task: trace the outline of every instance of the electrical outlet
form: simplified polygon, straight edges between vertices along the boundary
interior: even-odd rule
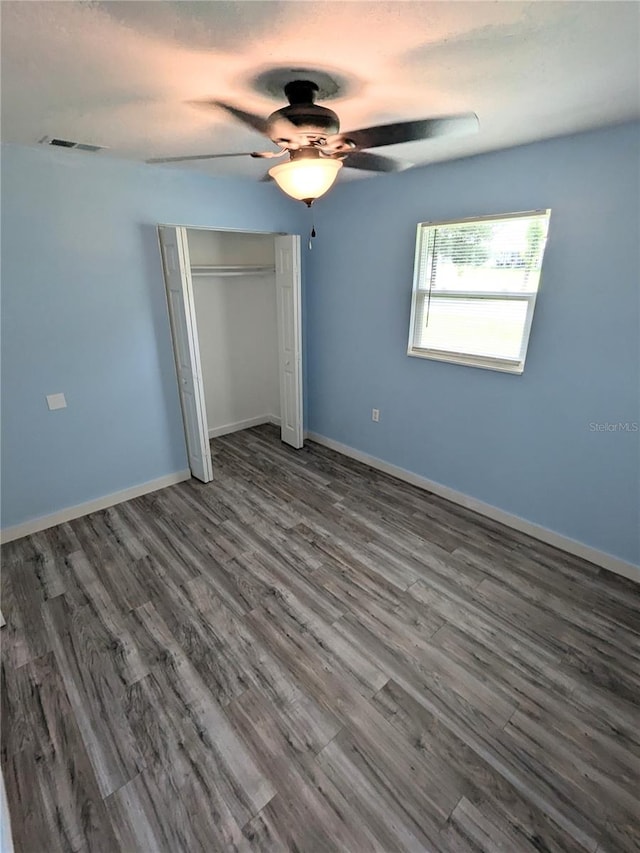
[[[379,423],[380,415],[380,410],[376,408],[372,408],[372,421],[377,423],[378,421]]]
[[[66,408],[67,405],[65,397],[63,393],[57,393],[55,394],[47,395],[46,399],[49,410],[55,410],[59,409]]]

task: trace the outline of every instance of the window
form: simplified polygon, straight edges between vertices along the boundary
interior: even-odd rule
[[[523,373],[551,210],[543,210],[438,223],[422,223],[418,226],[408,355],[516,373]]]

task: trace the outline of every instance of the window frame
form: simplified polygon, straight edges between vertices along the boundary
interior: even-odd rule
[[[540,278],[536,290],[531,292],[453,291],[438,291],[435,297],[516,300],[528,303],[523,330],[519,355],[514,359],[493,357],[455,351],[418,347],[414,344],[416,315],[420,301],[429,298],[429,288],[420,288],[421,268],[420,260],[423,254],[423,241],[428,238],[429,229],[441,226],[504,220],[546,215],[549,222],[552,209],[547,208],[512,213],[423,222],[418,223],[416,233],[412,293],[407,356],[451,363],[521,375],[524,370],[534,312],[542,276],[542,262],[540,272]],[[547,234],[542,261],[548,240]],[[431,300],[435,296],[431,290]]]

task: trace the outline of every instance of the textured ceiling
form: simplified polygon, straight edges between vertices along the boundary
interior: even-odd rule
[[[109,150],[93,156],[116,156],[137,160],[153,157],[269,148],[262,138],[216,109],[191,106],[189,100],[221,98],[264,116],[282,104],[257,93],[251,83],[260,72],[272,66],[310,67],[332,71],[349,82],[344,95],[326,104],[339,113],[343,130],[380,123],[474,110],[480,118],[481,132],[474,137],[414,143],[378,151],[418,164],[453,158],[640,117],[640,5],[636,2],[335,2],[249,2],[13,2],[1,2],[2,30],[2,139],[31,145],[46,135],[106,146]],[[181,165],[211,174],[262,175],[267,165],[246,157]]]

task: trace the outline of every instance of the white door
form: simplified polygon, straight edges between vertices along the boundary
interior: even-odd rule
[[[303,447],[302,347],[300,249],[300,237],[293,235],[275,237],[277,306],[278,316],[278,339],[281,418],[281,440],[297,449]]]
[[[202,375],[186,229],[181,227],[159,226],[159,231],[170,320],[174,345],[174,351],[189,463],[193,476],[206,483],[213,479]]]

